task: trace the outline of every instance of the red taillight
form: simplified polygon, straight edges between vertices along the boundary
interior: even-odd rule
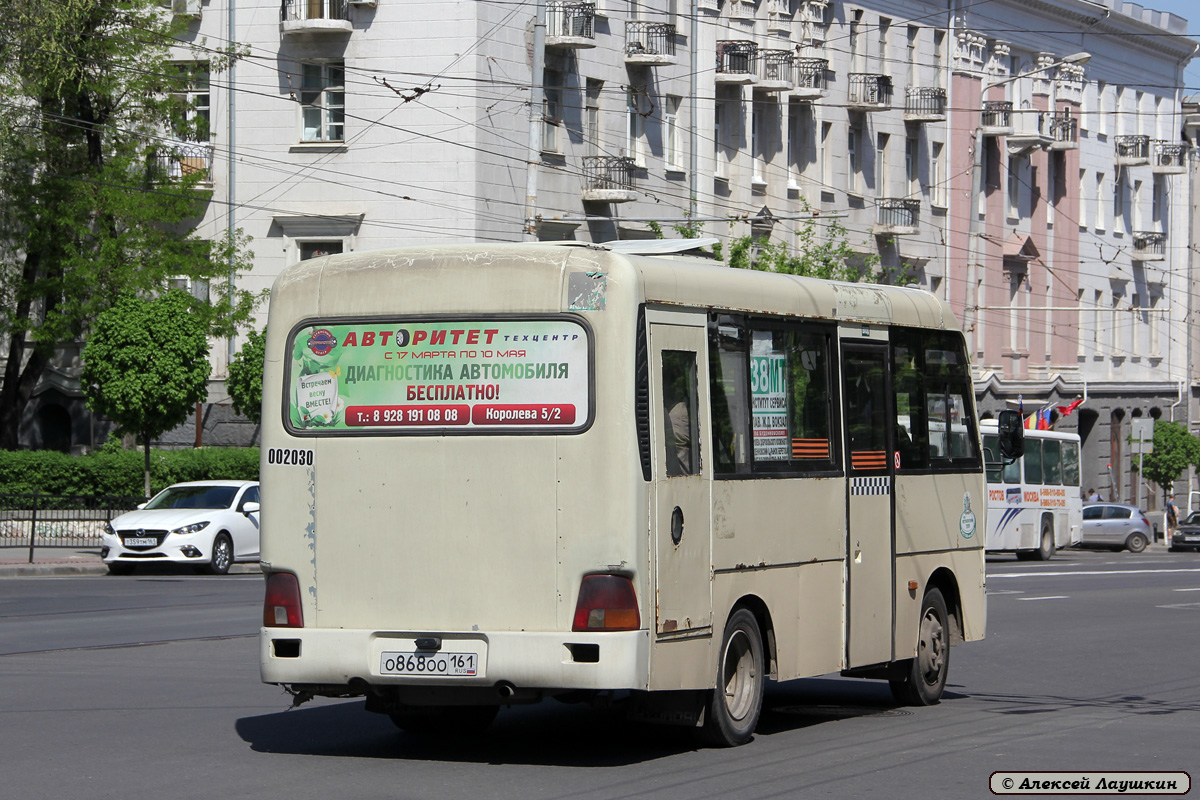
[[[572,631],[631,631],[640,629],[640,620],[634,588],[631,579],[619,575],[596,574],[585,576],[581,582]]]
[[[297,577],[289,573],[278,572],[267,575],[263,616],[263,627],[279,627],[302,628],[304,624],[301,606],[301,598]]]

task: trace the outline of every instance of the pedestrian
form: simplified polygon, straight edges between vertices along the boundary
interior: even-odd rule
[[[1173,494],[1169,496],[1166,507],[1166,516],[1167,538],[1168,542],[1170,541],[1178,522],[1178,511]]]
[[[1086,498],[1088,502],[1098,502],[1102,499],[1100,495],[1094,488],[1089,488]]]

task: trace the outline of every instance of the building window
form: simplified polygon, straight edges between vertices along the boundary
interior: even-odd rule
[[[1009,218],[1020,219],[1020,173],[1021,162],[1020,158],[1010,156],[1008,160],[1007,193],[1007,209]]]
[[[935,30],[933,34],[933,51],[932,64],[934,72],[933,86],[936,88],[943,88],[943,55],[945,44],[945,31],[939,30]]]
[[[930,163],[930,189],[931,205],[942,207],[947,207],[947,188],[945,181],[944,144],[939,142],[933,142]]]
[[[833,169],[833,153],[830,141],[832,134],[832,123],[822,122],[820,143],[821,149],[820,166],[820,181],[822,191],[832,191]]]
[[[1088,224],[1088,210],[1087,177],[1085,169],[1080,169],[1078,179],[1078,195],[1079,199],[1078,208],[1078,225],[1081,230],[1086,229]]]
[[[664,108],[663,131],[665,157],[667,169],[681,171],[685,169],[684,161],[682,127],[680,116],[682,98],[668,95],[665,100]]]
[[[301,261],[328,255],[343,253],[343,242],[340,240],[331,240],[329,241],[303,241],[298,243],[299,253],[299,258]]]
[[[1161,321],[1158,306],[1163,295],[1156,293],[1149,295],[1149,308],[1147,313],[1149,333],[1149,357],[1154,358],[1162,357],[1161,348],[1160,333]]]
[[[1159,232],[1164,231],[1164,221],[1169,200],[1166,190],[1165,178],[1162,174],[1153,176],[1152,213],[1153,230]]]
[[[908,84],[915,87],[920,85],[918,78],[919,66],[919,53],[918,48],[920,27],[910,24],[907,28],[907,56]]]
[[[714,130],[713,134],[714,152],[714,175],[719,178],[727,178],[727,172],[725,167],[724,138],[723,126],[726,113],[726,103],[718,98],[714,105]]]
[[[852,124],[849,128],[846,142],[847,150],[847,159],[849,172],[847,189],[851,194],[862,195],[862,174],[859,149],[862,132],[860,128]]]
[[[173,127],[175,136],[183,141],[200,142],[208,142],[210,138],[211,107],[210,102],[209,64],[205,62],[185,62],[174,64],[176,72],[172,95],[179,102],[180,111]]]
[[[887,162],[887,150],[890,137],[886,134],[877,134],[877,145],[875,163],[875,194],[880,197],[889,196],[888,187]]]
[[[603,82],[595,79],[588,79],[586,85],[585,129],[586,149],[586,154],[590,156],[598,156],[603,154],[603,149],[601,145],[600,126],[600,95],[602,90]]]
[[[918,178],[919,156],[919,140],[914,137],[907,137],[905,143],[905,170],[906,194],[911,197],[919,193],[920,189]]]
[[[1124,232],[1126,228],[1124,222],[1125,209],[1126,181],[1124,171],[1119,171],[1117,177],[1113,183],[1113,228],[1114,232]]]
[[[561,153],[561,130],[562,126],[561,109],[561,76],[558,72],[546,69],[543,75],[543,126],[541,150],[548,153]]]
[[[1095,129],[1099,135],[1106,135],[1108,131],[1106,107],[1107,105],[1107,89],[1104,81],[1098,81],[1096,89],[1096,110]]]
[[[1097,171],[1096,178],[1095,213],[1095,230],[1098,232],[1103,232],[1107,229],[1108,207],[1108,199],[1105,184],[1105,174]]]
[[[878,24],[878,50],[879,68],[881,73],[887,73],[890,62],[889,39],[891,19],[880,17]]]
[[[301,93],[302,121],[302,142],[344,142],[344,68],[341,62],[303,64],[303,79]]]
[[[645,134],[645,119],[642,108],[643,98],[647,93],[643,87],[629,86],[626,93],[626,134],[624,151],[622,155],[633,160],[637,166],[644,166],[644,155],[643,142]]]

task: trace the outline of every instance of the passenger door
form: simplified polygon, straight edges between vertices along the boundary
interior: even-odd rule
[[[655,557],[656,610],[655,631],[659,636],[712,630],[710,490],[702,473],[712,474],[709,459],[708,381],[705,316],[660,311],[657,315],[681,324],[650,324],[650,375],[651,387],[650,416],[654,457],[651,527]]]
[[[842,363],[848,504],[846,644],[848,668],[891,661],[892,656],[894,602],[893,461],[898,454],[893,443],[894,412],[891,407],[888,345],[884,342],[842,341]]]

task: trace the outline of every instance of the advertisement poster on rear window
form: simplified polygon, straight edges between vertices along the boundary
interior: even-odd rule
[[[569,432],[583,430],[590,420],[589,337],[584,325],[570,320],[438,321],[410,322],[317,323],[297,330],[292,340],[287,417],[291,429],[300,432],[521,432]]]

